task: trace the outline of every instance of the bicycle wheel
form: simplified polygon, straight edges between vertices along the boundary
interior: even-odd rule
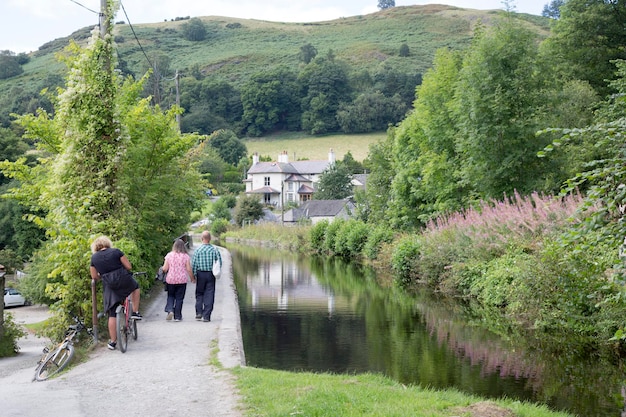
[[[41,363],[40,363],[35,372],[35,380],[40,381],[46,380],[64,369],[73,357],[74,353],[74,346],[70,343],[63,343]]]
[[[116,316],[116,323],[117,343],[122,353],[126,352],[128,340],[128,331],[126,323],[126,313],[124,307],[118,308]]]

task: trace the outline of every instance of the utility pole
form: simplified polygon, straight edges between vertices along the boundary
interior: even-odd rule
[[[179,74],[178,70],[176,70],[175,77],[176,97],[176,104],[180,109],[180,102],[179,81]],[[181,116],[178,112],[176,115],[176,119],[178,127],[179,133],[181,132]]]
[[[108,29],[109,21],[107,14],[107,0],[101,0],[100,5],[101,10],[99,15],[99,19],[100,35],[103,39],[106,34]]]

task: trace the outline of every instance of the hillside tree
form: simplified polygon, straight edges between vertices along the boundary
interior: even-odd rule
[[[384,10],[395,7],[395,0],[379,0],[377,5],[378,9],[383,10]]]

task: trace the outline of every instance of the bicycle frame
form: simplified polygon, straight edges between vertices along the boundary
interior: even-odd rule
[[[42,356],[38,363],[33,380],[40,381],[44,381],[63,370],[70,362],[74,355],[74,339],[80,332],[84,330],[93,337],[93,333],[77,316],[71,316],[77,324],[70,325],[66,331],[64,339],[53,349],[44,348]]]
[[[127,348],[129,334],[133,340],[137,340],[138,336],[136,320],[132,318],[132,313],[134,310],[130,293],[125,299],[116,309],[116,323],[117,341],[121,352],[125,354]],[[133,277],[146,274],[146,272],[133,272]]]

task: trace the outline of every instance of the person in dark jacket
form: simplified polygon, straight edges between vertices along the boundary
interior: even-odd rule
[[[104,310],[108,315],[108,327],[110,339],[107,347],[112,350],[116,349],[117,336],[116,331],[116,308],[130,294],[134,310],[131,317],[136,320],[141,320],[143,316],[139,313],[140,291],[138,283],[133,277],[131,272],[132,266],[130,262],[123,252],[119,249],[113,248],[111,240],[105,236],[100,236],[94,240],[91,246],[92,254],[91,258],[90,273],[92,279],[97,280],[101,279],[103,283],[104,295]]]

